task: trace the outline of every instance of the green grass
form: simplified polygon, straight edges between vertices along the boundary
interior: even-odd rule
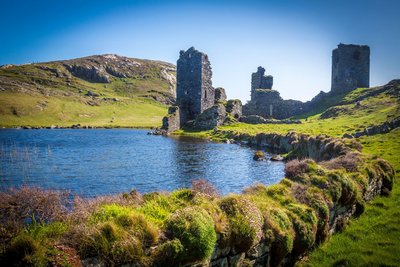
[[[39,95],[33,96],[18,93],[0,92],[0,126],[7,127],[14,127],[23,125],[34,126],[49,126],[53,125],[66,126],[77,124],[92,126],[133,127],[157,127],[161,125],[162,118],[167,112],[167,107],[157,102],[148,99],[140,98],[124,99],[118,102],[108,103],[102,103],[98,106],[91,106],[84,103],[82,99],[75,99],[68,97],[46,97]]]

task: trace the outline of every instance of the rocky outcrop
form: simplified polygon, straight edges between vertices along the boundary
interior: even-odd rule
[[[214,129],[214,128],[223,124],[226,118],[226,109],[224,105],[222,104],[217,104],[206,110],[194,119],[193,128],[201,130],[207,130]]]
[[[91,66],[71,65],[65,64],[66,69],[74,76],[87,81],[89,82],[98,83],[109,83],[113,80],[111,78],[104,69],[95,66]]]
[[[358,131],[352,134],[346,133],[342,136],[345,138],[351,138],[355,137],[356,138],[364,136],[369,136],[379,134],[387,133],[399,127],[400,127],[400,118],[395,118],[395,119],[382,123],[384,124],[369,126],[370,127],[365,127],[363,131]]]

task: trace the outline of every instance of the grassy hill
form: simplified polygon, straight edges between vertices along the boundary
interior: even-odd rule
[[[5,65],[0,68],[0,126],[9,127],[24,125],[37,126],[48,126],[52,125],[67,126],[79,123],[83,125],[123,127],[150,127],[159,126],[169,104],[173,103],[175,92],[175,66],[165,62],[128,58],[115,55],[99,55],[70,60],[20,65]]]

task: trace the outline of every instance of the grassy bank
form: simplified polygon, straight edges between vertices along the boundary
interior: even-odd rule
[[[385,134],[361,138],[364,153],[379,156],[389,161],[394,167],[397,175],[392,193],[387,197],[379,197],[373,200],[370,204],[366,205],[365,213],[358,218],[352,220],[349,226],[342,232],[331,237],[329,241],[314,251],[307,260],[299,265],[312,266],[398,266],[399,262],[400,248],[400,188],[399,184],[400,164],[400,130],[398,129],[389,133]]]

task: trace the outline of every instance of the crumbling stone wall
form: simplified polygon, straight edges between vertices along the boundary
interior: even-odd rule
[[[161,129],[166,131],[166,134],[180,129],[180,122],[179,107],[175,106],[171,106],[168,110],[168,115],[163,118],[162,123],[162,127]]]
[[[263,67],[259,66],[256,73],[252,73],[251,82],[251,99],[252,101],[256,99],[256,97],[255,93],[257,89],[272,89],[273,83],[273,76],[269,75],[263,75],[265,74],[265,70]]]
[[[214,105],[215,94],[211,79],[212,75],[212,72],[209,60],[207,54],[197,51],[193,46],[186,51],[180,51],[180,56],[177,62],[177,97],[176,102],[180,109],[180,128],[189,120],[193,120],[205,110]]]
[[[304,111],[305,105],[303,102],[294,100],[283,100],[280,95],[278,91],[270,89],[255,89],[252,95],[255,98],[248,103],[248,104],[243,107],[243,112],[245,116],[252,115],[257,115],[261,116],[265,118],[269,118],[284,119],[295,115],[300,113]]]
[[[370,54],[370,48],[366,45],[356,45],[352,44],[348,45],[343,44],[339,44],[337,48],[332,51],[332,66],[331,89],[332,93],[345,93],[360,87],[369,87]]]

